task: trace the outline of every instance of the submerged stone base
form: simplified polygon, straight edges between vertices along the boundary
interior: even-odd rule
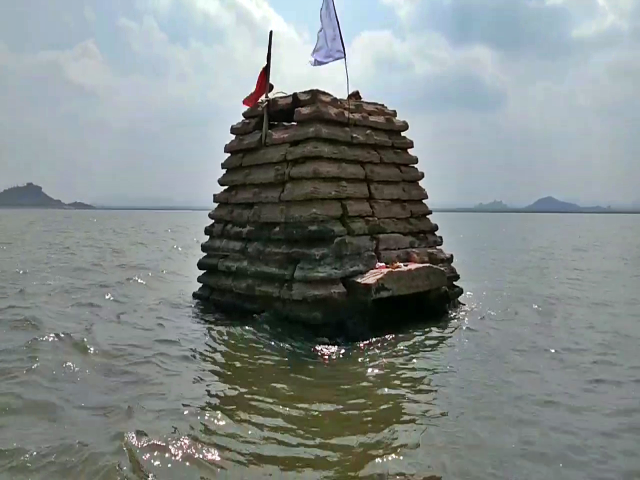
[[[274,299],[269,297],[248,295],[213,290],[203,285],[194,293],[194,297],[206,305],[210,305],[222,312],[236,313],[240,312],[258,314],[269,313],[273,318],[303,325],[320,336],[332,339],[341,338],[355,341],[369,338],[374,331],[389,331],[416,320],[441,319],[451,309],[458,305],[458,297],[461,290],[453,295],[447,287],[442,287],[425,292],[420,292],[399,296],[384,296],[366,299],[361,296],[317,300],[313,301],[289,301]]]

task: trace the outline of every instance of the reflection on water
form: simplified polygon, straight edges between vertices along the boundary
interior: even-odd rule
[[[150,439],[141,434],[130,433],[126,439],[146,473],[160,476],[163,469],[196,468],[201,476],[226,473],[232,478],[330,478],[346,478],[352,475],[371,476],[390,473],[390,463],[395,475],[416,473],[404,460],[403,451],[419,447],[421,437],[432,421],[445,415],[433,402],[437,389],[432,378],[445,368],[437,351],[451,336],[459,324],[455,318],[438,325],[352,344],[334,345],[316,343],[312,338],[300,339],[301,331],[290,337],[289,326],[257,321],[249,323],[226,322],[213,314],[197,312],[198,318],[206,327],[208,339],[196,354],[205,367],[194,380],[206,393],[206,399],[200,405],[184,404],[184,415],[190,418],[189,433],[181,432],[164,439]]]

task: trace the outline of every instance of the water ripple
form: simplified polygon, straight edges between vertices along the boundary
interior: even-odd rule
[[[0,212],[0,276],[0,442],[0,478],[68,479],[361,478],[560,478],[567,479],[636,478],[640,469],[636,448],[640,441],[639,374],[640,302],[633,293],[640,288],[638,229],[631,217],[591,216],[445,215],[438,222],[463,278],[465,306],[437,325],[416,325],[360,343],[332,343],[266,316],[226,315],[198,307],[192,301],[202,228],[208,221],[206,212]]]

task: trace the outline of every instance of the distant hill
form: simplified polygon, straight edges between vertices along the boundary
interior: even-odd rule
[[[588,207],[582,207],[576,204],[562,201],[550,196],[548,196],[537,200],[524,208],[525,211],[540,212],[574,213],[577,212],[605,212],[611,209],[598,206]]]
[[[60,209],[93,209],[93,206],[79,202],[75,202],[68,204],[53,198],[46,194],[41,187],[32,183],[28,183],[23,186],[12,187],[0,192],[0,208],[37,208]]]
[[[613,209],[610,207],[592,206],[588,207],[583,207],[577,204],[561,201],[553,197],[549,196],[537,200],[531,204],[525,207],[512,207],[501,201],[497,200],[487,203],[480,203],[473,207],[455,208],[433,208],[433,211],[450,212],[474,212],[497,213],[501,212],[508,213],[633,213],[637,212],[640,213],[640,209],[626,208]]]
[[[558,200],[553,197],[549,196],[537,200],[531,204],[525,207],[524,210],[535,211],[569,212],[570,211],[578,211],[582,208],[578,205],[573,203],[565,202]]]
[[[488,203],[480,203],[473,207],[474,210],[483,211],[506,211],[512,208],[501,201],[495,200]]]

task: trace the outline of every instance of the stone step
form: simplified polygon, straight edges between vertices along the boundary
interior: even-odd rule
[[[337,142],[344,144],[361,145],[368,145],[382,147],[392,147],[398,149],[408,150],[414,148],[414,142],[398,132],[388,132],[355,126],[344,126],[314,123],[306,123],[302,124],[278,126],[269,130],[266,137],[266,145],[271,146],[285,144],[293,144],[313,139]],[[224,152],[230,154],[238,152],[262,149],[262,131],[255,131],[246,135],[237,136],[224,146]]]
[[[287,262],[294,263],[302,260],[309,261],[318,261],[328,259],[339,259],[351,256],[361,256],[374,251],[376,244],[374,238],[370,236],[342,236],[333,239],[315,240],[309,240],[302,244],[268,239],[263,241],[228,239],[230,238],[213,237],[201,244],[201,250],[209,258],[202,264],[205,266],[218,259],[233,255],[238,255],[259,259],[265,257],[283,259]]]
[[[429,291],[447,286],[448,282],[446,272],[442,269],[433,265],[419,264],[409,264],[396,269],[373,269],[357,277],[345,280],[344,284],[349,294],[372,301],[377,299],[407,295]]]

